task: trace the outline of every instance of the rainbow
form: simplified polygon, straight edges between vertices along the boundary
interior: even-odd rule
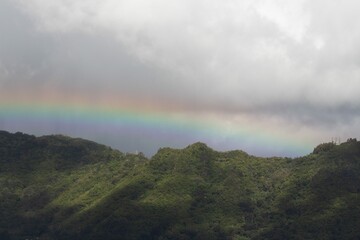
[[[160,147],[182,147],[197,141],[205,142],[214,148],[220,150],[241,149],[255,155],[268,156],[272,155],[293,156],[299,156],[309,153],[314,145],[309,141],[300,141],[286,134],[282,134],[271,128],[261,127],[255,124],[230,124],[225,121],[226,117],[219,118],[211,114],[198,113],[184,110],[182,106],[171,103],[161,104],[144,99],[133,100],[126,97],[114,97],[114,95],[93,99],[90,95],[78,93],[65,95],[56,91],[47,90],[40,94],[31,94],[20,92],[9,94],[1,94],[0,99],[0,128],[4,130],[21,131],[38,135],[57,133],[78,137],[82,137],[101,142],[124,151],[134,151],[136,146],[139,142],[137,150],[143,150],[150,156]],[[126,138],[131,140],[131,147],[126,147]]]

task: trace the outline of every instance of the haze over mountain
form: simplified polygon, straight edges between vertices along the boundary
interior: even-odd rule
[[[213,0],[201,1],[179,0],[170,1],[160,0],[102,0],[32,0],[0,0],[0,129],[28,132],[38,135],[60,133],[92,139],[126,151],[134,151],[140,148],[148,155],[152,155],[162,146],[184,147],[191,142],[203,141],[218,150],[243,149],[252,154],[264,156],[298,156],[310,153],[316,143],[330,141],[333,136],[345,140],[360,133],[360,97],[358,93],[360,86],[360,33],[359,0],[345,0],[340,2],[320,0],[241,0]]]
[[[360,239],[359,203],[360,183],[360,143],[353,138],[339,145],[332,143],[319,144],[310,155],[298,158],[263,158],[252,156],[240,150],[221,152],[214,151],[203,143],[195,143],[183,149],[162,148],[149,160],[141,154],[124,153],[91,141],[59,135],[37,137],[25,134],[0,131],[0,239],[38,239],[42,240],[67,239],[243,239]]]

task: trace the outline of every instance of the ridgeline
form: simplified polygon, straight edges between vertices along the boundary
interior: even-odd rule
[[[360,239],[360,142],[353,139],[338,145],[331,143],[321,144],[315,148],[313,153],[299,158],[262,158],[249,155],[242,151],[217,152],[202,143],[195,143],[183,149],[162,148],[149,160],[141,154],[127,154],[90,141],[58,135],[37,137],[20,133],[13,134],[0,130],[0,240],[17,239],[65,240],[79,239],[207,239]]]

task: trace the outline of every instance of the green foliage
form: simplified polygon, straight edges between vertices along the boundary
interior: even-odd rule
[[[332,142],[328,142],[330,143],[323,143],[317,146],[313,151],[314,154],[318,154],[324,152],[330,151],[332,149],[336,146],[336,144]]]
[[[0,239],[189,239],[359,239],[360,209],[360,143],[353,140],[337,145],[330,143],[322,144],[315,148],[314,153],[304,157],[294,159],[284,158],[262,158],[251,156],[242,151],[216,152],[202,143],[195,143],[183,149],[162,148],[149,160],[142,154],[125,154],[94,142],[57,135],[53,136],[36,137],[20,133],[12,134],[0,131]]]

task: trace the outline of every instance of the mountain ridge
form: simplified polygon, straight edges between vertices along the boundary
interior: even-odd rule
[[[20,133],[13,134],[0,131],[0,210],[2,214],[0,221],[0,239],[208,239],[358,239],[360,235],[359,228],[360,221],[357,217],[360,213],[359,205],[360,181],[360,143],[354,139],[339,145],[328,143],[318,145],[311,154],[297,158],[263,158],[250,155],[240,150],[218,152],[199,142],[181,149],[161,148],[150,160],[141,154],[124,153],[91,141],[58,135],[38,137]]]

